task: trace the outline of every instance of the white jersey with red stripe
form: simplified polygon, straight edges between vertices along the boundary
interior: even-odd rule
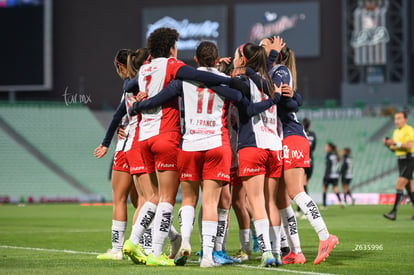
[[[181,147],[183,151],[204,151],[219,147],[225,144],[229,144],[229,138],[227,120],[229,105],[230,101],[216,94],[211,90],[207,88],[204,84],[196,82],[184,81],[183,84],[184,126],[184,130],[182,136]],[[198,70],[208,71],[220,75],[227,76],[214,68],[199,67]]]
[[[281,139],[278,134],[278,127],[277,108],[275,104],[272,107],[261,113],[250,118],[253,132],[255,136],[255,140],[257,148],[268,149],[275,151],[282,150],[282,143]],[[251,100],[254,103],[260,102],[269,98],[265,93],[261,92],[251,79],[249,79],[250,82]]]
[[[139,115],[135,116],[129,116],[129,109],[131,108],[132,104],[133,93],[125,93],[125,98],[126,110],[128,115],[129,123],[125,131],[127,135],[127,140],[125,144],[124,151],[126,152],[130,150],[134,141],[134,139],[136,143],[137,138],[136,136],[139,132],[139,128],[138,119]]]
[[[174,99],[159,107],[148,110],[142,110],[141,115],[139,137],[139,141],[142,141],[164,132],[173,131],[180,131],[180,119],[178,105],[178,99]],[[174,78],[177,70],[186,64],[174,58],[164,58],[162,57],[153,59],[150,63],[142,65],[139,72],[138,82],[141,91],[145,91],[150,99],[157,94]]]

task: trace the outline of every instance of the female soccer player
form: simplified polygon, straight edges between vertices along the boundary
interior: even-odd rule
[[[240,112],[240,125],[238,139],[239,177],[241,177],[247,196],[250,205],[258,240],[262,253],[262,266],[269,266],[275,264],[275,259],[271,252],[269,233],[269,220],[266,209],[264,192],[265,184],[276,184],[276,178],[281,176],[282,166],[281,140],[277,133],[277,117],[275,105],[273,107],[259,114],[252,117],[248,117]],[[246,79],[246,83],[250,86],[251,102],[258,102],[268,98],[269,96],[263,92],[267,87],[270,91],[270,96],[280,98],[280,94],[275,92],[273,83],[269,78],[266,65],[267,55],[265,49],[252,43],[242,44],[236,51],[233,62],[235,69],[241,74],[246,74],[246,67],[249,67],[265,80],[260,79],[258,85],[250,79]]]
[[[119,139],[116,146],[112,169],[112,199],[113,203],[112,226],[112,249],[109,249],[106,253],[98,255],[96,259],[103,259],[122,260],[123,256],[122,249],[124,241],[124,236],[127,225],[127,208],[126,204],[130,190],[134,189],[132,178],[129,172],[130,171],[123,149],[126,139]],[[105,137],[100,146],[95,149],[94,155],[98,158],[102,158],[107,152],[114,134],[117,128],[120,127],[121,121],[124,120],[123,125],[125,125],[125,119],[124,118],[126,114],[124,96],[123,94],[121,101],[112,118],[111,122],[108,127]],[[120,49],[116,55],[114,62],[118,75],[123,79],[127,78],[127,56],[132,51],[125,49]]]
[[[341,159],[340,155],[337,148],[335,144],[330,142],[325,145],[326,158],[325,156],[325,172],[323,180],[323,205],[326,209],[327,206],[326,201],[326,195],[329,185],[332,185],[333,191],[336,195],[342,207],[344,206],[342,201],[338,190],[339,172],[339,163]]]
[[[294,213],[286,196],[282,188],[286,188],[288,196],[295,201],[305,214],[320,239],[318,254],[313,264],[318,264],[327,257],[329,253],[338,242],[338,238],[330,234],[316,205],[310,196],[304,192],[303,182],[304,176],[304,167],[309,167],[309,143],[303,129],[303,127],[298,121],[296,117],[296,113],[302,101],[299,95],[296,92],[292,98],[284,97],[278,105],[278,114],[282,122],[283,128],[284,170],[283,183],[281,181],[278,199],[278,204],[282,217],[286,233],[290,234],[290,238],[294,243],[292,252],[284,257],[284,263],[305,263],[305,258],[301,252],[299,238],[297,234],[296,221]],[[272,78],[276,85],[283,83],[289,85],[291,90],[296,91],[296,65],[294,52],[285,45],[280,51],[275,61],[277,65],[273,67],[270,73]],[[271,39],[267,39],[263,45],[265,47],[272,44]],[[289,230],[285,227],[289,225]]]
[[[351,154],[351,150],[348,146],[342,150],[342,163],[340,171],[341,177],[341,182],[343,191],[344,203],[347,204],[347,196],[349,196],[351,200],[352,205],[354,204],[355,200],[352,196],[352,195],[349,189],[349,186],[352,180],[353,176],[353,164],[352,166],[353,160]]]

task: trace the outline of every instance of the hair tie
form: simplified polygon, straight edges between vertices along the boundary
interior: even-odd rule
[[[119,65],[125,66],[125,65],[118,61],[117,58],[116,56],[114,60],[116,64],[117,63]]]

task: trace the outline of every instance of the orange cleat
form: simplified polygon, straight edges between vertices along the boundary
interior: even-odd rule
[[[316,265],[320,263],[322,261],[327,257],[328,257],[331,250],[339,243],[338,238],[334,235],[330,234],[328,239],[324,241],[320,241],[320,243],[318,251],[318,255],[315,260],[314,263]]]
[[[284,265],[287,264],[304,264],[306,261],[306,259],[303,253],[302,252],[297,254],[291,251],[289,254],[282,258],[282,262]]]

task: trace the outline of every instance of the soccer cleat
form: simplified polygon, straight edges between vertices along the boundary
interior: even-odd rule
[[[282,263],[285,264],[304,264],[306,261],[306,259],[303,253],[302,252],[297,254],[292,252],[289,253],[289,254],[282,258]]]
[[[328,239],[324,241],[320,241],[318,252],[318,254],[314,261],[314,264],[317,265],[327,257],[328,257],[331,250],[339,243],[338,239],[335,235],[329,234],[329,238]]]
[[[282,247],[281,250],[281,254],[282,258],[289,254],[290,252],[290,248],[288,247]]]
[[[266,251],[268,252],[264,252],[261,258],[261,267],[268,267],[273,265],[277,262],[276,261],[271,251]]]
[[[178,256],[174,261],[176,266],[184,266],[186,263],[188,258],[191,254],[191,245],[188,243],[182,243],[179,252]]]
[[[232,257],[241,261],[241,262],[250,260],[251,258],[251,253],[250,251],[246,251],[242,249],[240,249],[237,253],[237,254]]]
[[[392,212],[388,213],[383,215],[383,216],[388,219],[391,220],[396,220],[396,214],[395,212]]]
[[[125,241],[125,242],[122,250],[124,254],[130,258],[136,264],[145,264],[147,258],[142,248],[138,245],[133,244],[130,240]]]
[[[146,261],[146,265],[151,266],[175,266],[175,264],[174,260],[169,258],[168,256],[163,253],[160,256],[156,257],[155,258],[151,252],[147,257]]]
[[[200,265],[201,268],[210,268],[220,266],[222,265],[217,263],[212,259],[210,258],[211,259],[203,257],[201,260]]]
[[[227,254],[226,252],[222,250],[223,251],[218,251],[217,253],[222,257],[227,259],[233,262],[234,263],[241,263],[241,260],[234,258],[228,255]]]
[[[170,253],[168,257],[171,259],[177,258],[179,256],[179,252],[181,244],[182,239],[181,234],[177,234],[177,235],[176,239],[170,242]]]
[[[254,252],[260,252],[260,247],[258,242],[257,237],[256,235],[252,235],[253,248],[252,246],[253,253]]]
[[[214,262],[219,264],[221,265],[232,264],[235,263],[231,260],[225,257],[220,253],[217,251],[213,251],[213,258]]]
[[[280,254],[276,253],[273,254],[273,255],[275,259],[275,263],[274,265],[278,266],[276,267],[283,265],[282,260]]]
[[[102,260],[121,260],[125,259],[123,254],[122,251],[114,252],[110,249],[108,249],[106,253],[98,255],[97,258],[97,259]]]

